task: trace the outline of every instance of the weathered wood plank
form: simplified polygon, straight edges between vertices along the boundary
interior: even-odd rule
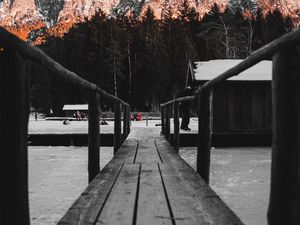
[[[151,164],[142,164],[141,170],[140,181],[139,199],[138,203],[137,224],[142,225],[171,225],[172,223],[165,195],[163,188],[161,179],[157,163],[153,163]]]
[[[13,51],[6,50],[0,54],[0,127],[0,141],[1,145],[0,170],[1,181],[0,190],[0,224],[30,224],[28,196],[28,170],[27,147],[27,131],[29,111],[29,106],[28,83],[26,73],[26,65],[20,55]]]
[[[160,168],[169,199],[174,217],[177,225],[184,224],[188,225],[197,224],[219,224],[234,225],[243,224],[240,220],[210,187],[201,179],[199,175],[183,168],[177,168],[161,163]]]
[[[89,185],[88,187],[74,203],[69,209],[62,219],[58,223],[58,225],[76,224],[77,225],[81,224],[82,225],[86,225],[84,224],[90,225],[94,224],[106,200],[109,195],[114,183],[118,176],[123,166],[123,164],[116,163],[118,164],[110,164],[101,171],[96,177]]]
[[[138,149],[136,158],[135,163],[157,163],[161,162],[160,158],[157,151],[154,143],[155,139],[151,138],[147,140],[145,139],[139,142],[139,149]]]
[[[101,171],[89,185],[87,188],[73,204],[61,220],[59,221],[58,225],[75,224],[83,224],[81,225],[90,224],[94,224],[103,205],[120,171],[120,170],[125,162],[133,162],[137,145],[137,140],[127,140],[123,144],[117,153],[114,157]]]
[[[243,224],[240,220],[231,210],[194,170],[183,160],[180,157],[169,143],[165,140],[162,137],[157,143],[158,148],[164,163],[160,165],[162,176],[166,187],[167,193],[171,206],[175,221],[177,225],[184,224],[214,224],[239,225]]]
[[[299,75],[300,69],[299,45],[298,47],[279,52],[273,59],[273,79],[272,83],[273,95],[273,130],[272,153],[271,180],[271,187],[270,200],[268,214],[268,221],[270,225],[277,225],[281,224],[300,225],[300,137],[300,91],[299,87],[300,79]]]
[[[137,195],[139,178],[140,170],[140,164],[125,164],[104,206],[97,220],[97,225],[104,224],[112,224],[116,225],[121,224],[133,224],[134,216],[135,204]]]

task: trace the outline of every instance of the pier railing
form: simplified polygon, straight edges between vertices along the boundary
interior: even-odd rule
[[[284,224],[295,225],[300,225],[300,29],[296,29],[261,48],[237,65],[199,87],[193,96],[189,96],[172,100],[161,105],[162,125],[162,132],[170,142],[170,119],[171,109],[173,109],[174,121],[174,136],[173,144],[176,151],[179,151],[179,103],[185,101],[190,101],[197,100],[198,132],[197,155],[197,171],[206,182],[209,182],[210,156],[212,129],[212,90],[232,76],[236,76],[263,60],[269,58],[273,58],[272,93],[273,110],[272,135],[272,151],[271,182],[268,215],[268,225],[280,225]]]
[[[89,108],[88,113],[88,172],[89,182],[100,172],[100,130],[99,126],[100,108],[100,96],[108,99],[114,102],[114,153],[116,153],[122,142],[128,135],[130,131],[130,118],[129,105],[119,98],[110,94],[94,84],[82,78],[75,73],[65,68],[51,58],[39,49],[21,40],[0,26],[0,123],[1,163],[0,214],[0,224],[30,224],[28,193],[28,164],[27,149],[28,121],[30,109],[28,86],[29,77],[27,63],[29,61],[39,64],[50,71],[59,78],[84,90],[89,94],[88,101]],[[123,133],[122,128],[122,110],[123,112]]]

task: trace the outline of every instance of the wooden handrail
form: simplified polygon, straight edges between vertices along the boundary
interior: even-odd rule
[[[92,91],[97,91],[100,95],[109,99],[116,102],[120,102],[122,105],[129,106],[126,102],[115,96],[110,94],[99,87],[95,84],[88,81],[84,79],[75,73],[65,68],[60,64],[47,55],[40,49],[22,40],[16,36],[12,34],[2,27],[0,25],[0,44],[15,51],[16,51],[24,57],[26,57],[34,61],[39,63],[49,70],[55,74],[53,75],[59,76],[72,84],[76,85],[78,87]]]
[[[187,96],[179,98],[176,98],[165,103],[161,104],[160,103],[160,107],[165,107],[165,106],[173,104],[177,102],[177,103],[185,101],[193,101],[196,97],[196,95],[192,95],[194,96]]]

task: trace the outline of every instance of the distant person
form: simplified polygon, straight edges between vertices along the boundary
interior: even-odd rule
[[[87,118],[86,117],[86,114],[83,112],[80,113],[80,118],[83,119]]]
[[[38,115],[38,113],[36,112],[34,113],[35,121],[37,121]]]
[[[100,125],[108,125],[108,124],[105,119],[105,115],[103,112],[102,117],[102,119],[100,123]]]
[[[191,129],[189,128],[190,118],[190,101],[182,101],[180,107],[182,116],[181,129],[186,131],[190,131]],[[184,91],[181,97],[190,96],[193,94],[190,86],[187,86]]]
[[[81,115],[79,111],[76,111],[75,116],[77,121],[80,121],[81,117]]]

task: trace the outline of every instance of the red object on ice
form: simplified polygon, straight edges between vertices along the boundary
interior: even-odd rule
[[[137,114],[136,120],[139,121],[143,120],[142,119],[142,115],[139,111]]]
[[[131,114],[130,117],[131,120],[140,121],[142,120],[142,115],[139,111],[138,113]]]

